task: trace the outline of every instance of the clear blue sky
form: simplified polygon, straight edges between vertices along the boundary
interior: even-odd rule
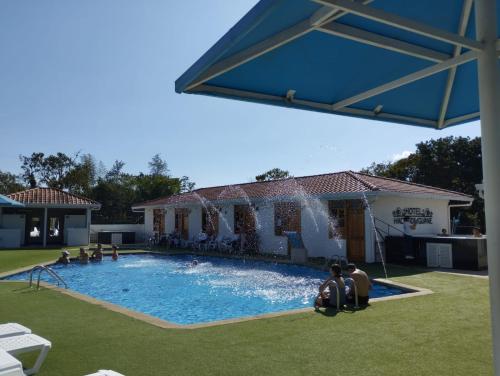
[[[142,0],[3,0],[0,6],[0,170],[19,172],[18,155],[38,151],[53,153],[60,151],[70,154],[78,151],[90,153],[110,167],[116,158],[126,162],[125,170],[132,173],[147,170],[147,163],[156,152],[167,160],[173,176],[188,175],[199,187],[249,181],[256,175],[274,167],[286,169],[296,176],[362,168],[376,161],[392,160],[395,155],[414,150],[417,142],[450,135],[480,136],[479,124],[475,122],[441,131],[390,124],[199,96],[179,95],[174,92],[174,81],[255,4],[257,0]]]

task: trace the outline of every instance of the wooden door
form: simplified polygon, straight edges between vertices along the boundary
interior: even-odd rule
[[[348,261],[361,262],[365,262],[365,238],[364,215],[364,208],[361,200],[349,200],[347,203],[346,230],[347,252]]]
[[[175,222],[176,228],[180,233],[182,239],[187,240],[189,239],[189,214],[187,209],[180,208],[176,208],[178,209],[175,209]]]

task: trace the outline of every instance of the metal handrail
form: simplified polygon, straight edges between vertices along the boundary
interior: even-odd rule
[[[330,296],[331,294],[331,285],[334,284],[336,289],[336,307],[337,311],[340,311],[340,293],[338,284],[334,281],[331,281],[330,284]]]
[[[55,271],[48,267],[44,265],[37,265],[31,269],[29,276],[29,287],[32,287],[33,281],[33,273],[38,270],[39,271],[37,281],[37,289],[39,289],[40,285],[40,281],[42,272],[45,271],[51,276],[56,279],[58,287],[61,282],[67,290],[68,286],[67,284]]]
[[[346,278],[345,277],[345,281],[352,281],[352,285],[354,286],[355,304],[354,308],[357,309],[359,308],[358,294],[357,285],[354,279],[350,277]]]
[[[405,234],[404,231],[403,231],[396,227],[380,219],[381,218],[374,217],[374,222],[376,226],[377,221],[380,222],[386,226],[387,226],[387,236],[391,235],[390,234],[390,229],[392,229],[404,235]],[[377,228],[378,230],[378,227]]]

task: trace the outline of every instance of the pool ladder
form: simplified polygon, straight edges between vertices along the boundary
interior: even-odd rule
[[[46,272],[56,280],[58,286],[59,286],[61,282],[67,290],[68,286],[67,284],[55,271],[48,267],[44,265],[38,265],[34,267],[30,270],[29,277],[29,287],[32,287],[33,283],[33,273],[37,271],[38,271],[37,285],[37,289],[39,289],[40,285],[40,280],[42,272],[46,271]]]
[[[352,286],[354,286],[355,305],[354,308],[357,309],[359,308],[358,296],[357,287],[356,283],[354,279],[349,277],[350,278],[345,278],[345,281],[351,281]],[[336,282],[332,281],[330,285],[330,289],[333,284],[334,285],[336,290],[336,303],[337,311],[341,311],[340,302],[340,293],[338,284]],[[331,294],[331,290],[330,290],[330,294]]]

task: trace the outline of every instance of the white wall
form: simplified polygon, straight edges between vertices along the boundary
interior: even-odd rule
[[[346,242],[342,239],[329,238],[328,223],[328,202],[325,200],[314,200],[308,202],[308,205],[302,205],[301,215],[302,217],[302,238],[309,257],[325,257],[330,258],[334,255],[342,256],[346,256]]]
[[[153,209],[151,208],[146,208],[144,212],[144,230],[147,237],[149,237],[153,235],[154,231],[153,232],[154,226]]]
[[[19,229],[0,229],[0,248],[20,248],[21,246],[21,230]]]
[[[219,214],[219,236],[230,236],[234,235],[234,205],[223,205]]]
[[[25,233],[25,214],[2,214],[2,221],[0,227],[4,229],[19,229],[19,237],[20,237],[19,241],[20,245],[24,245]]]
[[[197,237],[200,232],[202,228],[202,207],[201,205],[199,206],[193,206],[189,207],[188,221],[189,231],[189,239],[192,239],[193,237]]]
[[[165,230],[166,234],[170,234],[174,232],[175,230],[175,210],[174,208],[170,208],[165,210]]]
[[[274,206],[271,202],[267,204],[258,205],[259,209],[256,213],[259,221],[260,226],[257,230],[260,240],[260,251],[264,253],[269,253],[282,255],[286,255],[288,252],[288,242],[285,236],[275,236],[274,215]]]
[[[428,199],[420,199],[401,197],[379,197],[371,204],[374,215],[378,218],[403,231],[403,225],[394,223],[393,213],[398,207],[402,208],[413,208],[430,209],[433,213],[432,224],[417,224],[415,231],[413,233],[414,235],[439,234],[444,227],[449,233],[448,200]],[[391,235],[400,235],[399,233],[391,232]]]
[[[83,246],[88,245],[89,241],[87,228],[69,228],[65,229],[65,239],[66,237],[65,243],[68,246]]]
[[[65,219],[64,226],[66,228],[86,228],[87,224],[86,218],[87,219],[86,215],[65,215]]]

